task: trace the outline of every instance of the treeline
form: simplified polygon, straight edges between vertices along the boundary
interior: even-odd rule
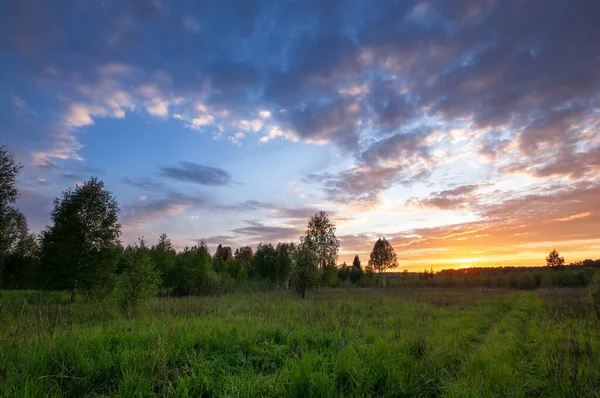
[[[388,277],[388,286],[422,286],[455,287],[505,288],[520,289],[531,289],[551,287],[583,287],[591,284],[600,267],[600,260],[587,260],[575,264],[553,267],[549,266],[543,267],[476,267],[472,268],[443,270],[435,273],[428,271],[417,273],[391,273]]]
[[[254,251],[249,245],[235,249],[220,244],[212,255],[204,242],[176,251],[167,235],[162,233],[155,245],[148,246],[142,237],[136,244],[123,247],[120,240],[119,207],[114,195],[95,177],[62,193],[55,201],[51,216],[52,223],[38,235],[30,233],[25,216],[13,206],[17,198],[16,179],[21,169],[4,147],[0,147],[0,288],[16,289],[69,290],[72,303],[80,292],[97,296],[113,295],[124,308],[133,309],[146,298],[157,294],[180,296],[224,293],[236,289],[295,289],[299,297],[304,297],[308,289],[318,286],[334,287],[341,285],[372,286],[407,286],[416,285],[453,286],[476,286],[526,289],[550,286],[581,286],[589,284],[600,261],[589,260],[567,266],[555,250],[546,258],[547,268],[473,268],[464,270],[425,271],[418,274],[385,272],[397,266],[397,256],[391,244],[384,238],[377,239],[364,269],[357,255],[351,265],[337,266],[339,242],[335,235],[336,229],[326,212],[317,212],[308,222],[306,231],[297,242],[260,243]]]
[[[16,179],[22,167],[0,146],[0,261],[0,284],[2,288],[22,289],[27,288],[70,291],[72,303],[80,292],[99,296],[114,295],[125,308],[133,309],[146,298],[159,293],[167,295],[188,295],[211,294],[228,291],[236,287],[271,288],[294,288],[300,297],[304,297],[307,289],[321,285],[335,286],[338,282],[340,271],[336,265],[339,248],[335,225],[330,221],[326,212],[318,212],[309,220],[306,231],[297,242],[260,243],[255,252],[248,246],[235,249],[220,245],[212,256],[204,242],[177,252],[166,234],[161,235],[157,244],[149,247],[142,238],[135,244],[123,248],[120,240],[119,207],[114,195],[95,177],[62,193],[54,202],[50,224],[37,236],[29,232],[25,216],[13,206],[17,196]],[[357,283],[367,274],[372,278],[375,271],[382,272],[393,264],[387,263],[393,250],[387,241],[378,240],[372,258],[364,274],[358,256],[352,267],[342,267],[342,275],[348,270],[348,278]]]

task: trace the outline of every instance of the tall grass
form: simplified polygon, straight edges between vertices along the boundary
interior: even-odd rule
[[[186,397],[209,396],[332,396],[595,396],[600,380],[600,338],[599,321],[585,293],[577,290],[511,292],[502,290],[418,288],[382,291],[367,289],[323,289],[300,301],[288,292],[225,295],[220,297],[156,298],[141,314],[126,318],[108,301],[85,300],[69,306],[68,295],[30,292],[1,292],[0,310],[0,396],[167,396]]]

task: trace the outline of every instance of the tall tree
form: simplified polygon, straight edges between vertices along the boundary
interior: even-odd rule
[[[259,243],[253,259],[253,266],[261,277],[268,280],[273,283],[277,283],[277,252],[271,243]]]
[[[9,234],[9,225],[12,219],[13,212],[12,205],[18,197],[18,192],[16,186],[16,179],[22,168],[20,164],[15,163],[13,155],[8,153],[5,146],[0,146],[0,279],[2,276],[4,261],[9,254],[10,247],[13,243]]]
[[[166,283],[167,276],[175,264],[175,260],[176,252],[171,242],[166,233],[162,233],[159,237],[157,244],[152,247],[149,253],[155,265],[156,269],[160,274],[163,285]]]
[[[223,248],[221,244],[220,243],[217,247],[217,248],[213,257],[213,267],[216,272],[220,272],[225,266],[224,262],[222,258],[222,254]]]
[[[352,267],[355,267],[361,270],[362,270],[361,262],[359,256],[357,255],[356,254],[353,260]]]
[[[119,240],[121,229],[118,219],[118,204],[112,193],[104,188],[104,183],[93,176],[89,181],[63,192],[61,198],[56,198],[51,216],[53,224],[42,232],[40,254],[40,261],[46,275],[47,287],[57,289],[69,289],[71,293],[71,302],[74,302],[78,289],[88,289],[102,284],[115,268],[119,259],[121,248]]]
[[[548,267],[554,267],[563,266],[565,262],[564,257],[561,257],[558,252],[554,249],[546,258],[546,262]]]
[[[397,256],[391,244],[384,238],[379,238],[375,244],[370,256],[369,265],[378,273],[380,286],[384,288],[384,274],[385,270],[397,266]]]
[[[221,254],[220,256],[223,260],[224,262],[228,262],[232,260],[233,259],[233,255],[232,248],[229,246],[223,246],[221,250]]]
[[[352,266],[350,272],[350,280],[352,283],[356,283],[361,280],[363,276],[363,272],[360,260],[358,255],[355,255]]]
[[[324,211],[319,211],[309,220],[306,233],[301,239],[302,245],[314,252],[316,256],[318,268],[321,269],[326,266],[335,266],[337,260],[339,248],[339,242],[335,235],[336,230],[335,226],[329,219],[328,214]]]
[[[235,250],[234,259],[240,261],[244,266],[246,271],[246,275],[251,278],[256,277],[255,273],[252,268],[252,262],[254,255],[252,248],[249,246],[245,246]]]

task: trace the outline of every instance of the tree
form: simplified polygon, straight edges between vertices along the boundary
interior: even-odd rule
[[[8,240],[8,249],[4,261],[2,274],[0,274],[0,281],[4,286],[17,289],[25,287],[28,279],[31,283],[31,275],[37,260],[37,254],[38,248],[36,236],[29,232],[26,217],[18,210],[14,208],[10,208],[8,212],[8,223],[6,233]]]
[[[554,249],[546,258],[546,260],[547,266],[552,267],[556,267],[563,266],[565,262],[564,257],[560,257],[558,252]]]
[[[284,243],[278,242],[276,249],[276,280],[278,284],[284,285],[287,290],[288,286],[288,282],[293,265],[293,254],[295,247],[294,243]]]
[[[222,258],[225,263],[226,263],[232,260],[233,259],[233,255],[232,248],[229,246],[223,246],[222,248],[221,255],[220,257]]]
[[[384,271],[390,268],[397,266],[397,257],[393,248],[389,242],[384,238],[379,238],[375,244],[370,256],[369,264],[379,275],[379,282],[381,287],[384,287]]]
[[[102,286],[116,266],[121,252],[120,237],[121,227],[118,221],[118,204],[112,193],[105,188],[104,183],[93,176],[89,181],[63,192],[61,198],[56,198],[51,216],[54,225],[45,228],[41,235],[40,260],[45,273],[46,287],[53,289],[67,289],[71,291],[71,302],[74,302],[78,289],[89,289],[95,286]]]
[[[175,264],[168,275],[168,281],[164,284],[171,288],[175,295],[196,295],[201,293],[207,286],[214,276],[214,272],[211,258],[207,246],[202,242],[198,245],[190,248],[186,247],[182,252],[178,253],[175,260]]]
[[[300,244],[293,253],[294,265],[291,276],[290,282],[294,286],[299,297],[303,299],[305,298],[306,290],[318,285],[320,278],[318,267],[318,260],[314,251]]]
[[[167,276],[175,263],[176,252],[171,241],[165,232],[159,236],[158,243],[150,249],[149,254],[153,261],[157,270],[160,274],[163,284],[166,283]]]
[[[13,155],[7,152],[5,146],[0,146],[0,278],[2,277],[4,261],[9,254],[10,247],[13,243],[9,234],[9,225],[12,219],[11,215],[14,210],[11,206],[18,197],[18,192],[16,186],[16,179],[22,168],[20,164],[15,163]]]
[[[117,286],[117,292],[122,311],[134,313],[137,307],[148,299],[156,294],[161,281],[160,272],[156,269],[149,250],[146,246],[144,240],[140,239],[139,244],[133,247],[131,253],[126,259],[124,268],[119,278]]]
[[[355,255],[352,266],[350,272],[350,280],[352,283],[356,283],[360,281],[362,279],[363,275],[364,274],[362,269],[360,260],[358,255]]]
[[[277,252],[271,243],[259,243],[253,259],[253,266],[261,277],[268,280],[273,283],[276,283],[278,275],[277,268]]]
[[[252,278],[256,276],[252,268],[252,262],[254,255],[252,248],[249,246],[245,246],[235,250],[234,259],[239,260],[244,266],[246,270],[246,273],[248,277]]]
[[[351,269],[352,267],[347,266],[346,262],[344,262],[338,271],[338,279],[344,282],[350,280]]]
[[[226,268],[226,263],[232,260],[233,256],[231,247],[227,246],[223,246],[219,244],[215,253],[213,260],[213,266],[216,272],[224,271]]]
[[[339,242],[335,235],[336,229],[334,224],[329,220],[328,215],[325,211],[319,211],[309,220],[306,233],[301,239],[301,244],[315,253],[317,260],[317,264],[319,269],[330,265],[335,266],[337,260],[339,247]]]

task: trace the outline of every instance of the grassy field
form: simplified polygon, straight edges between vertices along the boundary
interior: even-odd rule
[[[585,291],[564,289],[531,291],[423,288],[375,290],[353,288],[314,291],[302,302],[288,292],[225,295],[220,297],[156,298],[139,314],[127,319],[107,302],[82,302],[69,306],[67,296],[32,292],[0,292],[0,397],[75,396],[166,396],[187,397],[210,396],[330,396],[419,396],[480,397],[506,396],[575,397],[600,396],[600,320],[587,302]]]

